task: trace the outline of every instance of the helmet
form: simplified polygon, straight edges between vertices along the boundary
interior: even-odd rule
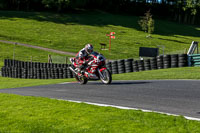
[[[87,44],[85,47],[86,52],[89,54],[91,54],[93,51],[93,46],[91,44]]]

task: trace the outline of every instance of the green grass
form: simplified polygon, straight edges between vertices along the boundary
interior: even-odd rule
[[[16,46],[9,44],[1,43],[0,41],[0,67],[4,66],[3,65],[4,59],[13,59],[13,54],[14,52],[15,60],[27,61],[31,61],[31,58],[33,62],[48,62],[48,55],[52,55],[52,59],[53,58],[57,57],[58,59],[53,60],[53,62],[65,62],[66,56],[68,57],[72,57],[69,55],[64,55],[50,52],[36,49],[26,47],[17,45]],[[60,61],[58,60],[61,59]]]
[[[192,41],[200,41],[199,34],[200,36],[200,27],[175,23],[156,19],[155,22],[155,31],[151,38],[146,38],[147,34],[140,30],[138,23],[139,17],[122,15],[117,15],[101,12],[96,11],[92,12],[60,14],[49,13],[33,12],[24,12],[4,11],[0,11],[0,39],[6,40],[10,40],[28,44],[37,45],[50,48],[74,52],[78,52],[86,43],[91,43],[95,46],[95,50],[100,52],[104,54],[107,58],[111,59],[128,58],[137,58],[138,56],[139,47],[156,47],[159,45],[165,45],[165,53],[183,53],[186,48],[188,49]],[[99,43],[104,43],[109,44],[109,39],[105,36],[110,32],[116,32],[116,39],[112,39],[112,49],[110,54],[108,51],[101,51]]]
[[[200,74],[199,76],[200,70],[200,68],[198,67],[186,67],[182,68],[175,68],[165,69],[155,70],[139,72],[130,73],[120,74],[113,75],[113,79],[116,80],[152,80],[173,79],[200,79]]]
[[[0,61],[0,69],[3,65],[4,67],[4,65],[3,61]]]
[[[46,98],[25,96],[21,96],[9,94],[0,94],[0,132],[3,133],[11,132],[42,133],[103,133],[101,132],[110,133],[171,133],[196,133],[200,132],[200,122],[187,120],[180,116],[181,117],[170,116],[162,114],[152,113],[145,113],[141,111],[130,110],[126,110],[118,109],[110,107],[100,107],[86,104],[82,103],[75,103],[64,101],[57,100]]]
[[[119,74],[115,74],[111,76],[113,76],[113,80],[151,80],[174,79],[200,79],[200,75],[198,74],[200,71],[199,67],[187,67],[183,68],[176,68],[157,70],[148,71],[138,72],[129,73]],[[75,81],[75,79],[57,79],[59,80],[53,79],[44,80],[34,79],[20,79],[10,78],[0,77],[0,80],[1,84],[0,89],[11,88],[21,87],[32,86],[43,85],[50,84],[54,84],[58,83]]]
[[[1,84],[0,89],[13,88],[22,87],[37,86],[42,85],[53,84],[67,82],[76,81],[73,79],[49,79],[45,80],[37,79],[24,79],[10,78],[0,77],[0,82]]]

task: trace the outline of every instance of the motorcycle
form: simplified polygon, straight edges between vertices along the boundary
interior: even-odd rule
[[[84,61],[86,62],[79,61],[79,62],[75,59],[77,58],[71,58],[70,60],[72,64],[69,68],[74,74],[76,80],[81,84],[85,84],[89,81],[87,80],[100,80],[105,84],[110,84],[112,81],[112,77],[110,71],[106,68],[105,64],[106,60],[104,56],[103,55],[96,52],[92,52],[90,56]],[[85,70],[84,71],[80,71],[77,67],[83,64],[84,64],[85,68]]]

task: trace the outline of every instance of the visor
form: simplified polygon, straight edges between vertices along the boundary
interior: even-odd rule
[[[88,49],[88,53],[92,53],[94,51],[92,49]]]

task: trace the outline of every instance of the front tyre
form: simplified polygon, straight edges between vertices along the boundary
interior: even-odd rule
[[[107,69],[106,69],[101,72],[102,76],[100,76],[100,80],[105,84],[110,84],[112,81],[112,77],[110,71]]]

